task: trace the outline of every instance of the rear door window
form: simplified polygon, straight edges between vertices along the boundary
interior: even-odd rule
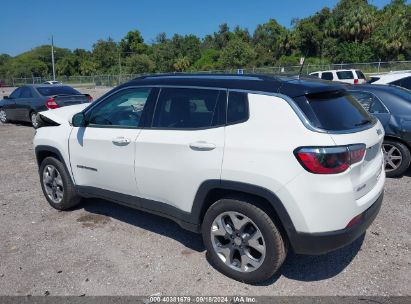
[[[22,87],[22,92],[21,90],[20,98],[32,98],[32,93],[30,88],[26,87]]]
[[[333,76],[332,72],[323,72],[321,76],[322,79],[327,80],[333,80]]]
[[[392,84],[405,88],[409,90],[411,90],[411,76],[409,77],[408,77],[392,82]]]
[[[338,79],[343,80],[355,79],[354,78],[352,71],[338,71],[336,72]]]
[[[313,125],[318,128],[331,131],[341,131],[353,129],[373,123],[374,120],[353,96],[344,91],[335,91],[333,92],[328,92],[312,94],[308,94],[307,96],[299,97],[295,99],[301,109]]]
[[[226,91],[202,89],[180,88],[162,88],[156,105],[152,127],[156,128],[171,129],[192,129],[205,128],[220,125],[226,100]]]

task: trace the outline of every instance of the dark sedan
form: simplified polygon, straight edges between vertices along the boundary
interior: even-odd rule
[[[38,126],[37,117],[37,113],[42,111],[55,109],[60,107],[77,104],[91,102],[92,100],[91,96],[87,94],[83,94],[68,86],[62,85],[25,85],[14,90],[10,96],[4,96],[4,100],[0,100],[0,122],[5,123],[11,121],[19,121],[30,122],[35,128]]]
[[[350,93],[355,96],[365,109],[378,118],[384,127],[386,135],[383,145],[383,149],[385,161],[385,170],[388,177],[392,177],[401,176],[407,170],[410,165],[411,159],[410,155],[411,145],[411,91],[403,88],[390,85],[362,85],[349,88]]]

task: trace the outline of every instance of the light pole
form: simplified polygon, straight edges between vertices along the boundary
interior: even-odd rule
[[[54,45],[53,34],[51,37],[51,49],[52,65],[53,77],[53,81],[55,81],[55,66],[54,51]]]

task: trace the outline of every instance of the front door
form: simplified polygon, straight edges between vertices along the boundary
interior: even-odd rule
[[[136,141],[141,131],[141,119],[146,102],[154,94],[151,88],[128,88],[119,91],[107,97],[85,113],[87,123],[87,127],[73,128],[70,137],[69,145],[71,166],[76,185],[102,189],[123,194],[136,195],[137,191],[134,171],[135,149]]]

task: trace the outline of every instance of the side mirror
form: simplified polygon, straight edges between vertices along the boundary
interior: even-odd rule
[[[75,127],[86,127],[87,124],[86,121],[84,113],[81,112],[76,114],[72,117],[72,125]]]
[[[3,96],[3,99],[11,99],[8,95],[4,95],[6,96]]]

